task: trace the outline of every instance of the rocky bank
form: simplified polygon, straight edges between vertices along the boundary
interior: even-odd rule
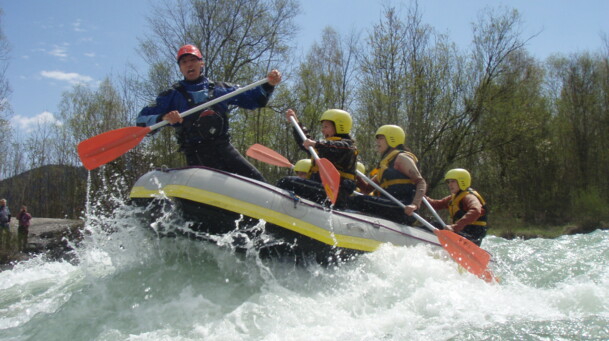
[[[16,247],[17,225],[16,219],[12,219],[10,228],[12,237],[14,243],[7,248],[0,250],[0,270],[9,269],[17,262],[26,260],[34,256],[43,255],[51,260],[71,260],[71,252],[72,248],[69,244],[77,244],[82,238],[82,230],[84,223],[80,220],[33,217],[30,225],[27,245],[24,251],[19,252]]]

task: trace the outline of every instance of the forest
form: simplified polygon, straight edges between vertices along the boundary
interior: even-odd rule
[[[472,175],[472,186],[484,196],[490,208],[489,226],[500,219],[538,225],[575,224],[586,227],[609,223],[609,181],[604,176],[609,168],[609,38],[599,35],[599,50],[567,55],[556,54],[542,61],[534,58],[526,49],[537,37],[522,36],[522,16],[517,10],[503,7],[490,8],[471,14],[477,19],[472,23],[473,40],[468,48],[459,47],[424,21],[416,2],[403,11],[387,6],[376,24],[361,31],[342,35],[330,26],[307,51],[296,51],[293,41],[298,28],[293,21],[300,9],[296,0],[172,0],[153,9],[148,19],[151,29],[137,48],[148,68],[145,74],[110,75],[96,88],[76,86],[63,93],[57,114],[64,125],[39,127],[24,141],[17,141],[11,133],[8,115],[10,84],[0,76],[0,97],[9,99],[0,103],[0,145],[7,147],[0,168],[0,182],[22,174],[29,174],[26,183],[37,183],[35,169],[46,166],[82,167],[75,148],[79,142],[107,131],[133,125],[140,110],[182,77],[175,63],[175,50],[186,42],[201,48],[207,78],[245,85],[262,78],[272,68],[280,69],[284,76],[267,107],[253,111],[233,110],[230,119],[232,142],[242,153],[255,142],[268,146],[294,162],[306,156],[295,144],[285,111],[293,108],[311,132],[319,132],[319,118],[326,109],[339,108],[350,112],[354,119],[353,134],[368,172],[380,161],[374,150],[374,131],[383,124],[397,124],[407,132],[407,145],[419,159],[419,167],[428,184],[428,195],[438,198],[449,194],[442,178],[449,168],[467,168]],[[94,197],[103,210],[123,202],[112,198],[127,198],[131,185],[143,173],[160,166],[176,167],[186,165],[171,128],[163,128],[113,162],[91,171],[87,176],[67,177],[78,184],[71,187],[75,206],[82,207]],[[29,208],[40,216],[76,218],[84,212],[61,205],[41,205],[57,196],[52,190],[34,201],[12,187],[0,193],[16,205],[29,200]],[[252,161],[271,183],[288,174],[290,170]],[[5,36],[0,41],[0,54],[4,53]],[[46,177],[48,183],[58,177]]]

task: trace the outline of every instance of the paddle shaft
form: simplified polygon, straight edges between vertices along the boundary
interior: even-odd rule
[[[442,224],[442,226],[444,226],[446,225],[435,209],[432,207],[428,200],[424,197],[422,199],[427,208],[430,210],[438,222]]]
[[[214,99],[210,101],[203,103],[184,112],[180,113],[180,117],[183,118],[189,115],[204,109],[226,100],[251,89],[268,82],[268,77],[260,80],[243,87],[237,89],[220,97]],[[149,127],[151,132],[170,123],[167,121],[163,120]]]
[[[290,116],[290,120],[292,124],[296,130],[303,141],[303,142],[307,140],[307,138],[302,129],[299,125],[294,116]],[[312,146],[309,146],[308,149],[309,151],[316,161],[319,160],[319,157]]]
[[[321,180],[325,191],[332,204],[335,204],[338,198],[338,194],[341,180],[341,175],[333,164],[327,158],[320,159],[312,145],[307,148],[308,150],[313,157],[318,167]],[[303,142],[307,140],[307,138],[296,120],[295,116],[289,116],[290,120],[295,129],[296,129],[303,140]]]

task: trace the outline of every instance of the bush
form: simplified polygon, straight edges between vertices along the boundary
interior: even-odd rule
[[[606,224],[609,220],[609,212],[608,203],[601,197],[599,192],[595,188],[590,190],[583,190],[576,194],[572,205],[571,214],[574,223],[578,225],[583,231],[590,232],[595,230]]]

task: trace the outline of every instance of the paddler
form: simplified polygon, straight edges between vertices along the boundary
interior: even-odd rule
[[[448,171],[445,175],[444,179],[451,194],[445,198],[437,200],[426,197],[429,202],[434,209],[448,209],[452,223],[443,227],[446,229],[452,231],[466,238],[479,246],[486,235],[488,229],[487,220],[487,206],[485,201],[481,195],[475,190],[471,188],[471,175],[466,169],[456,168]]]
[[[168,121],[175,129],[177,140],[189,166],[201,165],[222,170],[252,178],[257,180],[266,181],[261,173],[240,154],[230,142],[228,112],[234,106],[251,110],[264,107],[267,103],[275,87],[281,80],[281,73],[277,70],[272,70],[267,74],[268,82],[253,89],[244,92],[195,114],[180,118],[180,113],[206,102],[237,90],[240,86],[228,83],[211,81],[202,74],[204,66],[203,56],[198,48],[193,45],[184,45],[177,51],[176,60],[184,79],[176,83],[169,89],[160,93],[154,103],[142,109],[136,121],[138,126],[151,126],[163,120]]]

